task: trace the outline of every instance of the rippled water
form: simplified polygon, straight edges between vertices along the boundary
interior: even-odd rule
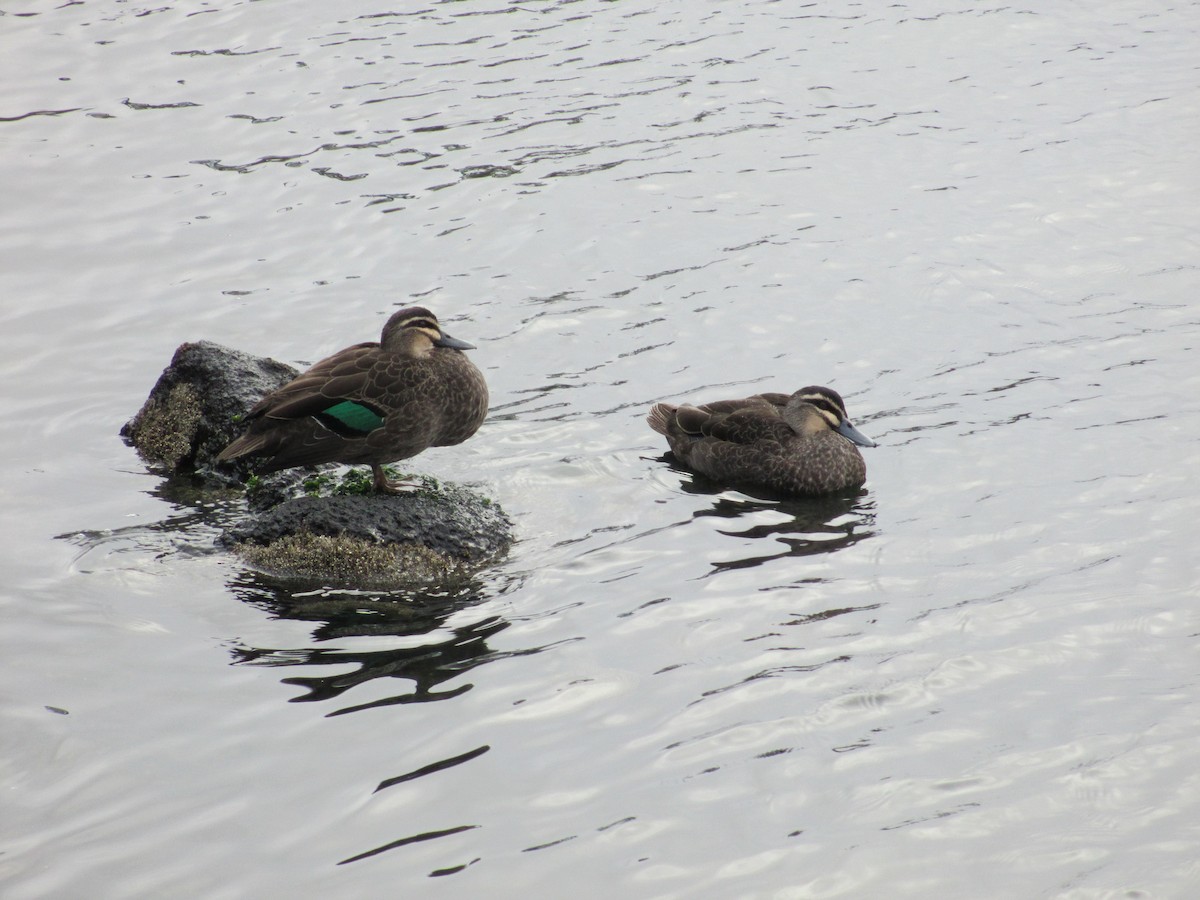
[[[4,383],[7,533],[0,644],[8,675],[0,704],[0,883],[5,897],[495,896],[664,897],[1185,897],[1200,889],[1200,781],[1195,777],[1200,407],[1196,142],[1200,117],[1197,3],[998,6],[639,2],[216,3],[28,3],[0,14]],[[414,301],[433,307],[487,374],[495,407],[473,441],[419,457],[420,470],[481,486],[513,514],[521,538],[508,560],[454,595],[288,594],[246,572],[211,546],[227,509],[155,479],[117,437],[180,341],[206,338],[301,365],[377,332],[388,312]],[[700,482],[671,465],[642,418],[651,403],[831,384],[869,437],[867,490],[853,499],[774,504]]]

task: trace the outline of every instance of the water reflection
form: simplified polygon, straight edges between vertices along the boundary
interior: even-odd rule
[[[228,586],[244,603],[267,612],[274,618],[314,623],[311,639],[318,644],[339,640],[351,649],[324,649],[317,645],[297,648],[264,648],[234,645],[234,663],[267,666],[336,666],[338,674],[284,678],[284,682],[307,690],[293,702],[328,701],[381,676],[411,681],[411,688],[392,696],[334,710],[331,717],[368,708],[447,699],[471,690],[471,683],[440,691],[439,686],[487,661],[539,652],[542,647],[499,653],[488,647],[488,639],[509,627],[509,621],[493,616],[447,629],[450,617],[496,594],[515,589],[520,579],[505,583],[467,575],[450,583],[381,590],[334,588],[312,580],[281,578],[249,569],[239,571]],[[160,480],[147,493],[171,505],[173,514],[161,520],[113,529],[82,529],[56,536],[79,548],[72,565],[80,572],[96,571],[110,556],[120,556],[120,567],[156,572],[161,561],[179,557],[226,556],[216,545],[217,537],[245,515],[241,493],[216,491],[196,477],[180,476]],[[353,650],[355,643],[371,642],[371,649]],[[403,645],[378,649],[379,640]]]
[[[439,691],[439,686],[483,664],[500,658],[537,652],[541,649],[495,652],[487,644],[488,639],[509,627],[509,621],[493,615],[460,627],[444,628],[450,616],[483,600],[483,585],[473,580],[455,588],[387,592],[339,591],[325,589],[299,590],[260,573],[244,572],[229,587],[246,603],[269,612],[273,617],[319,623],[312,636],[317,641],[393,638],[403,645],[384,649],[258,648],[239,645],[232,650],[236,663],[264,666],[336,666],[336,674],[288,677],[282,682],[308,690],[292,702],[328,701],[378,678],[400,679],[410,683],[406,690],[361,704],[342,707],[328,714],[332,716],[373,708],[450,699],[473,689],[470,683]]]
[[[81,548],[73,562],[79,571],[91,571],[104,566],[106,557],[120,555],[123,568],[137,567],[138,563],[130,561],[140,555],[149,559],[146,569],[152,569],[152,563],[173,557],[202,557],[213,553],[216,536],[235,522],[240,514],[236,503],[229,502],[229,495],[205,485],[198,479],[185,475],[163,479],[144,493],[162,500],[171,507],[171,514],[157,521],[143,522],[115,528],[81,529],[56,535],[54,539],[65,541]]]
[[[745,495],[744,499],[729,496],[728,487],[712,481],[679,465],[669,453],[659,460],[681,475],[680,488],[688,495],[716,497],[709,506],[694,509],[692,519],[711,517],[725,519],[742,527],[718,528],[716,533],[742,539],[772,539],[787,549],[758,553],[736,559],[712,562],[710,575],[723,571],[755,566],[779,558],[814,556],[834,552],[854,545],[873,536],[876,514],[875,503],[865,488],[836,495],[806,498],[781,497],[770,492],[739,488],[737,492]]]

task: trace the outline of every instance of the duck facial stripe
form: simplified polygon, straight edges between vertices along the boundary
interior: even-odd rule
[[[420,330],[429,333],[440,335],[440,327],[437,322],[425,317],[417,317],[419,318],[407,319],[401,323],[403,328]]]
[[[846,419],[846,410],[841,396],[831,389],[822,387],[811,387],[804,390],[801,399],[816,406],[835,411],[839,418]]]
[[[353,401],[342,401],[328,408],[316,416],[325,426],[342,435],[351,436],[363,435],[383,426],[383,418],[379,413],[367,406]]]
[[[816,408],[825,419],[830,422],[831,426],[836,428],[844,418],[843,412],[828,398],[822,395],[816,394],[803,396],[803,400]]]

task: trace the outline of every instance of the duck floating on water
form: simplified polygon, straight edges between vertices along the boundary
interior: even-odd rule
[[[461,352],[475,347],[443,332],[435,315],[424,307],[408,307],[393,314],[383,327],[380,341],[356,344],[331,355],[259,401],[247,414],[248,430],[219,453],[218,462],[249,456],[264,456],[259,472],[332,462],[371,465],[376,492],[400,493],[406,485],[389,481],[381,465],[413,457],[432,446],[457,445],[472,436],[484,421],[488,408],[488,391],[482,372]]]
[[[813,496],[860,488],[866,479],[865,461],[855,445],[873,447],[877,445],[856,429],[848,418],[842,396],[828,387],[810,386],[789,394],[770,392],[734,400],[721,400],[698,405],[655,404],[646,419],[652,429],[665,436],[675,457],[686,467],[717,482],[759,488],[794,496]]]

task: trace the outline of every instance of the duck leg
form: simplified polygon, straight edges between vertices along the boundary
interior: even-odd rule
[[[373,474],[374,488],[377,492],[394,495],[406,493],[420,486],[414,482],[396,481],[389,481],[381,465],[377,464],[371,464]]]

